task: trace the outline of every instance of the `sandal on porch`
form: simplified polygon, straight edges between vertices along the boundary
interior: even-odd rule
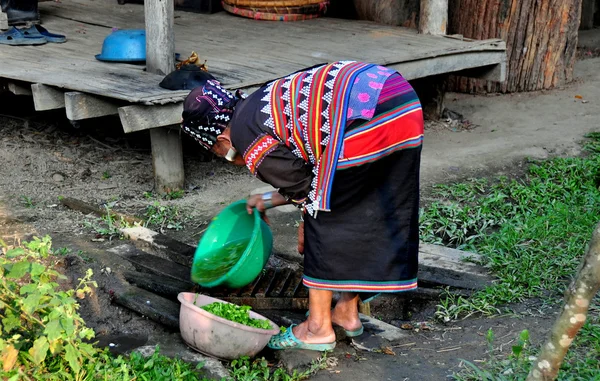
[[[44,44],[47,42],[45,38],[41,37],[29,37],[23,34],[20,30],[15,27],[11,27],[11,28],[4,32],[0,33],[0,44],[17,46],[32,45],[39,45]]]
[[[293,332],[293,328],[297,324],[292,324],[285,332],[275,335],[271,338],[267,345],[270,348],[276,350],[297,349],[301,349],[319,351],[327,351],[332,350],[336,347],[336,342],[331,343],[319,344],[315,344],[305,343],[296,338]]]
[[[62,43],[66,42],[66,37],[63,35],[52,33],[45,28],[40,25],[33,25],[30,27],[25,29],[21,29],[21,31],[26,37],[39,38],[45,38],[48,42],[57,43]]]

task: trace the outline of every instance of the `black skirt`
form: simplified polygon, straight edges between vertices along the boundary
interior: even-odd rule
[[[419,177],[421,146],[402,150],[369,164],[337,171],[332,189],[331,212],[319,212],[316,218],[305,217],[304,285],[310,288],[345,292],[360,292],[362,298],[383,292],[401,292],[415,289],[417,285],[419,234],[418,230],[419,208]]]

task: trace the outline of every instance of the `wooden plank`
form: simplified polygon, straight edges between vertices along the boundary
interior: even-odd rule
[[[155,274],[173,279],[178,281],[182,281],[192,286],[193,286],[190,276],[190,268],[159,257],[154,255],[148,254],[138,249],[131,245],[126,244],[114,247],[108,250],[107,251],[115,254],[129,261],[137,268]]]
[[[479,254],[446,247],[440,245],[436,245],[420,242],[419,247],[419,251],[420,255],[433,255],[441,257],[447,260],[462,263],[470,263],[464,261],[467,260],[474,262],[480,262],[484,259]]]
[[[418,276],[420,284],[439,286],[447,286],[465,289],[481,289],[491,284],[493,277],[482,267],[474,263],[466,262],[465,259],[469,259],[473,261],[478,261],[482,259],[479,255],[458,250],[435,245],[430,245],[421,243],[419,249],[419,269]]]
[[[66,92],[64,95],[64,103],[66,110],[67,118],[70,120],[82,120],[105,116],[118,114],[118,107],[117,103],[99,97],[77,92]]]
[[[180,123],[183,110],[183,103],[173,104],[157,106],[145,106],[137,105],[120,107],[118,111],[124,132],[128,133],[160,127],[175,125]]]
[[[34,102],[34,106],[37,111],[44,111],[51,110],[60,109],[65,107],[65,99],[64,92],[53,87],[38,83],[31,85],[32,93]]]
[[[194,287],[188,283],[165,277],[159,277],[155,275],[134,271],[124,271],[123,275],[128,282],[141,288],[172,300],[176,300],[179,293],[182,292],[196,292]]]
[[[174,330],[179,330],[179,317],[180,307],[179,303],[159,296],[153,293],[134,286],[126,285],[119,287],[114,290],[114,301],[118,304],[142,315],[156,322],[164,325]]]
[[[452,73],[485,66],[497,65],[499,62],[505,65],[506,59],[505,53],[501,51],[489,51],[487,52],[471,52],[458,54],[450,56],[443,56],[396,64],[388,65],[392,68],[399,71],[409,80],[443,74]],[[487,77],[491,80],[502,81],[506,75],[505,66],[489,73]]]
[[[419,33],[425,34],[440,35],[446,34],[448,19],[448,0],[421,0],[420,4],[419,25],[418,24]]]
[[[139,249],[147,252],[151,254],[165,256],[170,259],[179,264],[187,266],[191,266],[195,252],[196,247],[188,245],[184,243],[173,239],[165,235],[141,226],[135,226],[135,227],[120,229],[120,232],[127,238]]]
[[[8,91],[9,91],[15,95],[24,95],[31,96],[32,94],[31,85],[27,83],[17,82],[8,82],[7,85]]]

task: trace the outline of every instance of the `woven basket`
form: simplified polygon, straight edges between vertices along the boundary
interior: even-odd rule
[[[286,14],[257,11],[256,8],[245,8],[228,5],[227,3],[223,2],[223,8],[228,12],[240,16],[257,20],[274,21],[285,21],[289,22],[294,21],[302,21],[320,17],[322,13],[304,14]]]
[[[318,4],[312,4],[303,6],[285,7],[274,6],[266,7],[249,7],[233,6],[239,8],[258,13],[285,14],[321,14],[321,15],[325,13],[329,4],[329,1],[323,1]]]
[[[245,7],[245,8],[284,7],[295,7],[304,6],[322,3],[324,0],[224,0],[224,4],[225,3],[230,6]]]

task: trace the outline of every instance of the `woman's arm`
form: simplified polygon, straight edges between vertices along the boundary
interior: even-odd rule
[[[270,192],[263,194],[257,194],[253,195],[248,199],[247,204],[247,210],[249,214],[252,214],[252,209],[255,208],[261,213],[263,213],[270,208],[288,204],[290,203],[284,196],[279,193],[275,192]],[[270,197],[270,202],[265,200]]]

